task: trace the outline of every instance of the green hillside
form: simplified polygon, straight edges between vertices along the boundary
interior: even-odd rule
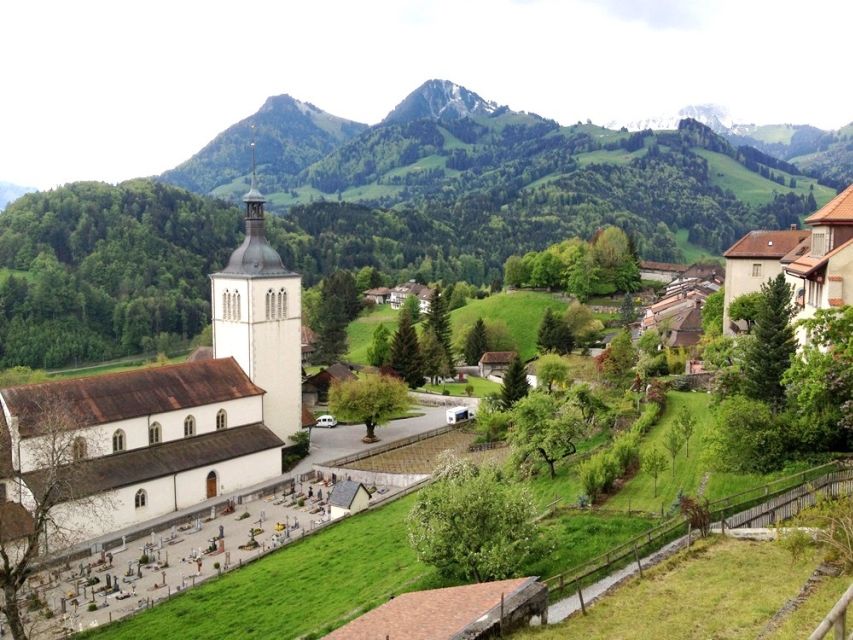
[[[454,335],[475,323],[478,318],[486,320],[499,320],[505,322],[512,337],[516,343],[521,359],[528,360],[536,354],[537,333],[539,325],[547,307],[562,313],[567,307],[566,303],[547,293],[523,291],[516,291],[493,295],[485,299],[469,301],[465,306],[451,312],[451,319]]]

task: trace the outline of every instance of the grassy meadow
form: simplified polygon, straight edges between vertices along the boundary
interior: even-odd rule
[[[814,550],[795,563],[780,545],[769,542],[740,541],[715,537],[695,544],[654,568],[646,570],[644,578],[635,577],[607,597],[588,607],[586,616],[574,616],[556,625],[519,631],[511,636],[515,640],[627,639],[638,640],[709,638],[724,640],[757,637],[775,612],[797,594],[819,560]],[[828,609],[813,611],[800,610],[790,620],[798,635],[790,635],[787,630],[767,636],[771,638],[805,637],[819,622]],[[839,585],[829,583],[828,593],[837,593]]]

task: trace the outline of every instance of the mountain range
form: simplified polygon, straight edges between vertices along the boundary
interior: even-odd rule
[[[486,170],[503,170],[504,164],[520,161],[518,144],[523,137],[529,145],[557,151],[561,141],[582,130],[578,125],[563,127],[556,122],[534,114],[514,111],[450,81],[431,79],[410,93],[377,125],[370,126],[326,113],[309,103],[284,95],[269,98],[257,113],[225,130],[185,163],[163,174],[160,179],[196,192],[236,200],[248,187],[251,168],[247,151],[247,142],[256,136],[260,184],[270,200],[270,208],[283,211],[293,205],[322,200],[346,200],[391,207],[452,187],[475,182]],[[736,123],[724,109],[716,105],[696,105],[683,108],[677,114],[605,127],[586,126],[591,139],[578,148],[563,148],[570,156],[597,152],[628,132],[677,130],[680,122],[689,119],[705,125],[736,147],[748,146],[789,164],[790,174],[807,176],[837,190],[853,180],[853,123],[838,131],[825,131],[809,125],[760,125]],[[765,185],[765,200],[769,200],[772,185]],[[595,157],[597,162],[607,162],[613,158]],[[760,175],[757,166],[749,169]]]

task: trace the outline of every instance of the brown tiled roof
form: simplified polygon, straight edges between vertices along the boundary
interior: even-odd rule
[[[811,239],[810,236],[805,238],[792,249],[784,256],[779,260],[783,264],[787,264],[794,261],[809,252],[811,247]]]
[[[4,412],[0,408],[0,478],[11,478],[14,472],[12,459],[11,436],[6,421]]]
[[[19,428],[22,438],[35,435],[38,418],[47,407],[61,405],[77,422],[77,426],[91,426],[150,414],[166,412],[263,394],[264,390],[253,383],[232,357],[135,370],[126,372],[13,387],[0,390],[12,415],[19,417]]]
[[[789,272],[799,276],[806,277],[827,264],[829,259],[848,248],[853,246],[853,238],[820,257],[813,257],[810,255],[804,255],[786,266],[785,269]]]
[[[649,261],[642,260],[639,265],[641,270],[655,270],[680,273],[685,271],[688,267],[688,265],[672,263]]]
[[[283,441],[264,425],[258,424],[226,429],[96,458],[68,466],[62,471],[67,483],[67,499],[75,499],[173,474],[270,449],[284,446]],[[37,493],[43,491],[48,471],[43,469],[23,474],[24,483]]]
[[[391,289],[384,287],[375,288],[369,289],[364,292],[365,295],[384,296],[390,295]]]
[[[402,594],[326,636],[326,640],[428,640],[449,640],[456,637],[470,625],[501,604],[501,594],[507,599],[527,585],[533,578],[520,578]]]
[[[505,351],[503,352],[484,352],[479,361],[479,362],[485,364],[508,364],[517,357],[517,351]]]
[[[316,423],[316,419],[312,412],[308,408],[303,405],[302,410],[301,423],[302,427],[308,427],[313,425]]]
[[[810,225],[823,224],[830,224],[836,222],[849,222],[853,223],[853,184],[852,184],[816,212],[805,219],[805,223]]]
[[[749,232],[739,240],[723,254],[726,258],[763,258],[767,259],[780,258],[784,256],[806,238],[810,236],[810,230],[754,230]]]
[[[5,502],[0,505],[0,541],[6,542],[18,539],[31,534],[34,530],[34,521],[28,510],[20,504],[16,502]]]

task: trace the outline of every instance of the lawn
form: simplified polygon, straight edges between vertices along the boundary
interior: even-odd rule
[[[481,300],[469,300],[466,305],[451,312],[451,322],[454,335],[475,323],[478,318],[486,320],[499,320],[505,322],[523,360],[528,360],[536,354],[536,345],[538,328],[546,308],[551,308],[561,314],[566,310],[567,304],[548,293],[524,291],[515,291],[493,295]]]
[[[469,376],[465,382],[460,382],[444,383],[436,385],[428,384],[423,387],[423,391],[434,393],[441,394],[445,389],[449,391],[449,395],[456,396],[467,396],[466,387],[470,384],[473,388],[472,396],[481,398],[493,393],[499,393],[501,389],[501,385],[490,380],[473,376]]]
[[[790,557],[780,545],[764,542],[752,542],[713,538],[701,542],[645,573],[645,579],[635,578],[587,609],[588,616],[574,616],[559,624],[536,629],[526,629],[512,635],[513,640],[627,639],[690,638],[712,638],[723,640],[756,637],[776,611],[790,598],[796,595],[818,562],[817,554],[813,551],[793,565]],[[825,611],[814,620],[817,624]]]
[[[355,320],[348,325],[347,332],[349,350],[345,357],[347,361],[360,364],[368,364],[368,352],[373,340],[373,333],[380,324],[385,324],[391,335],[396,331],[398,311],[387,305],[376,305],[366,310]]]

